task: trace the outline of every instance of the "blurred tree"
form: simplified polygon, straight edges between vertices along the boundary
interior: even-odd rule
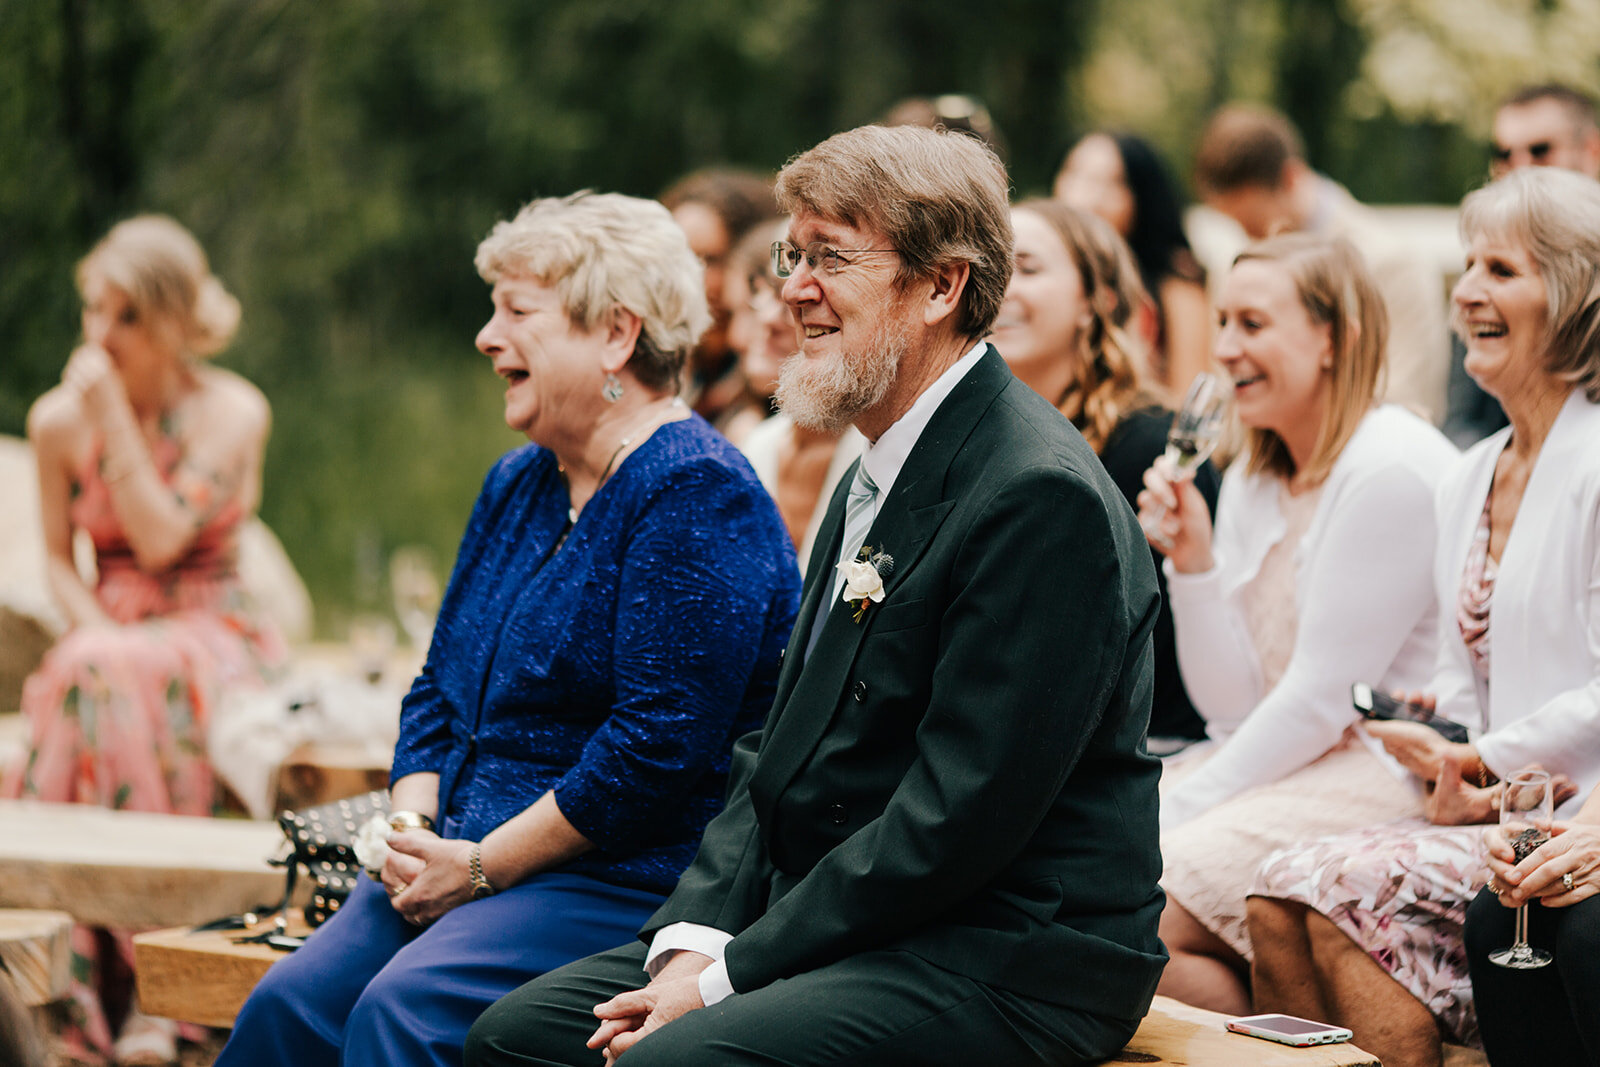
[[[1442,0],[1000,0],[978,11],[966,0],[706,0],[677,6],[644,0],[457,0],[346,0],[322,5],[273,0],[0,0],[0,323],[0,432],[20,433],[28,403],[55,379],[78,330],[72,264],[117,218],[141,210],[167,211],[194,229],[246,311],[241,336],[224,360],[263,386],[276,410],[263,508],[326,610],[353,600],[356,546],[422,542],[448,560],[485,467],[517,439],[501,425],[497,383],[471,345],[489,304],[470,262],[478,238],[526,199],[590,186],[652,196],[685,170],[718,162],[770,169],[834,131],[876,119],[903,96],[964,92],[984,100],[1006,139],[1017,193],[1044,191],[1074,129],[1117,121],[1153,135],[1185,172],[1194,131],[1212,105],[1237,96],[1278,101],[1304,126],[1316,161],[1367,198],[1452,198],[1481,165],[1478,146],[1442,123],[1466,112],[1419,108],[1389,74],[1395,39],[1430,41],[1428,56],[1469,56],[1476,71],[1495,42],[1467,41],[1472,26],[1510,42],[1494,10],[1528,11],[1536,42],[1581,53],[1579,0],[1460,0],[1469,22],[1457,27]]]

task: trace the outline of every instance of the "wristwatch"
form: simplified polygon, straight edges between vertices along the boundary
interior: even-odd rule
[[[474,900],[488,897],[494,895],[497,891],[493,885],[488,881],[484,873],[481,858],[481,843],[473,843],[469,855],[469,876],[471,884],[471,896]]]

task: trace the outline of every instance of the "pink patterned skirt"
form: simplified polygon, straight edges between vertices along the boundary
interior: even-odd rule
[[[1371,829],[1340,834],[1276,852],[1260,868],[1250,894],[1299,902],[1324,915],[1382,966],[1389,975],[1431,1011],[1447,1036],[1462,1044],[1480,1044],[1462,935],[1466,908],[1487,880],[1481,826],[1436,826],[1423,819],[1407,819]]]

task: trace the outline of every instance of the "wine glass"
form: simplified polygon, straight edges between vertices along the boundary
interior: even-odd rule
[[[1224,431],[1229,390],[1220,376],[1210,373],[1199,373],[1192,381],[1182,406],[1175,414],[1168,434],[1164,457],[1166,473],[1173,482],[1190,480],[1215,449]],[[1170,547],[1170,539],[1160,529],[1167,510],[1158,504],[1156,513],[1145,521],[1144,528],[1148,536],[1161,547]]]
[[[1528,770],[1515,773],[1505,780],[1501,800],[1500,825],[1520,862],[1551,837],[1553,802],[1550,775],[1543,771]],[[1553,957],[1550,952],[1530,946],[1527,940],[1527,904],[1517,908],[1515,923],[1515,944],[1489,954],[1490,961],[1500,966],[1513,969],[1535,969],[1551,964]]]
[[[397,548],[390,559],[390,582],[396,616],[411,646],[419,652],[427,652],[441,599],[441,588],[433,563],[432,553],[426,547],[411,545]]]

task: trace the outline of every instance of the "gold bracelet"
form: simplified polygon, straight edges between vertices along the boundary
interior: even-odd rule
[[[435,830],[435,821],[428,816],[418,812],[409,810],[399,810],[391,813],[388,818],[389,826],[396,831],[403,831],[415,829],[421,829],[431,831]]]
[[[481,858],[481,842],[473,844],[469,853],[469,877],[471,884],[471,894],[473,899],[480,899],[494,895],[497,891],[484,874]]]

